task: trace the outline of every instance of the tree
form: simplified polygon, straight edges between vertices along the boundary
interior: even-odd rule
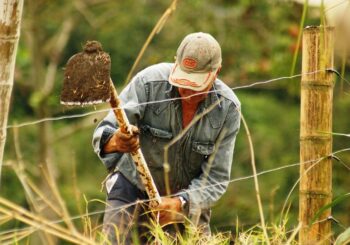
[[[23,4],[23,0],[6,0],[0,2],[0,99],[1,97],[0,104],[0,184],[1,182],[1,168],[3,160],[3,156],[6,139],[7,124],[10,101],[14,78],[15,59],[19,38]]]

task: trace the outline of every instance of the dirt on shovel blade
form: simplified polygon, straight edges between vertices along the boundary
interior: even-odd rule
[[[73,56],[69,59],[65,68],[63,87],[61,93],[61,104],[70,105],[87,105],[96,104],[110,101],[110,78],[111,60],[109,55],[102,51],[102,47],[100,43],[96,41],[88,41],[85,46],[83,51]]]

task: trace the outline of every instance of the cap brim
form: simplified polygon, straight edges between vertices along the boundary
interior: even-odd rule
[[[189,89],[196,91],[202,91],[209,86],[209,85],[213,80],[217,72],[217,69],[209,72],[203,73],[190,73],[183,71],[177,63],[175,63],[175,64],[171,71],[169,78],[169,83],[177,87],[179,87]]]

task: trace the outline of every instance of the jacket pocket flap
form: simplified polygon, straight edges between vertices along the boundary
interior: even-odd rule
[[[192,145],[192,150],[200,154],[205,155],[211,155],[214,151],[215,145],[212,143],[195,142],[193,142]]]
[[[170,139],[173,137],[173,134],[170,132],[164,130],[151,127],[147,125],[143,125],[142,128],[143,131],[146,131],[150,133],[154,136],[159,138]]]
[[[168,108],[169,104],[169,102],[162,102],[164,103],[157,104],[152,106],[153,110],[153,112],[157,115],[158,115],[162,112],[167,108]]]

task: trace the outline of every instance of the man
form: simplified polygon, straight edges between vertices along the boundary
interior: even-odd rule
[[[166,224],[175,220],[174,213],[178,211],[197,223],[204,232],[209,232],[210,208],[222,195],[226,189],[230,175],[235,139],[239,129],[240,121],[240,103],[232,90],[216,77],[221,69],[221,49],[219,44],[211,35],[204,33],[193,33],[186,36],[181,43],[177,51],[175,64],[163,63],[151,66],[138,73],[120,95],[126,113],[131,124],[135,125],[132,135],[124,134],[119,130],[113,112],[109,113],[97,127],[94,133],[93,140],[94,149],[107,168],[114,173],[108,178],[106,186],[108,198],[104,221],[104,230],[110,238],[115,239],[117,226],[119,234],[125,234],[126,243],[130,242],[130,226],[136,219],[140,218],[139,211],[134,205],[124,206],[137,200],[147,199],[145,192],[133,162],[128,152],[136,151],[140,146],[159,192],[162,196],[166,195],[164,172],[164,147],[184,130],[198,114],[204,115],[190,127],[188,131],[173,144],[168,151],[168,161],[170,169],[168,173],[171,196],[163,197],[160,206],[160,224]]]

